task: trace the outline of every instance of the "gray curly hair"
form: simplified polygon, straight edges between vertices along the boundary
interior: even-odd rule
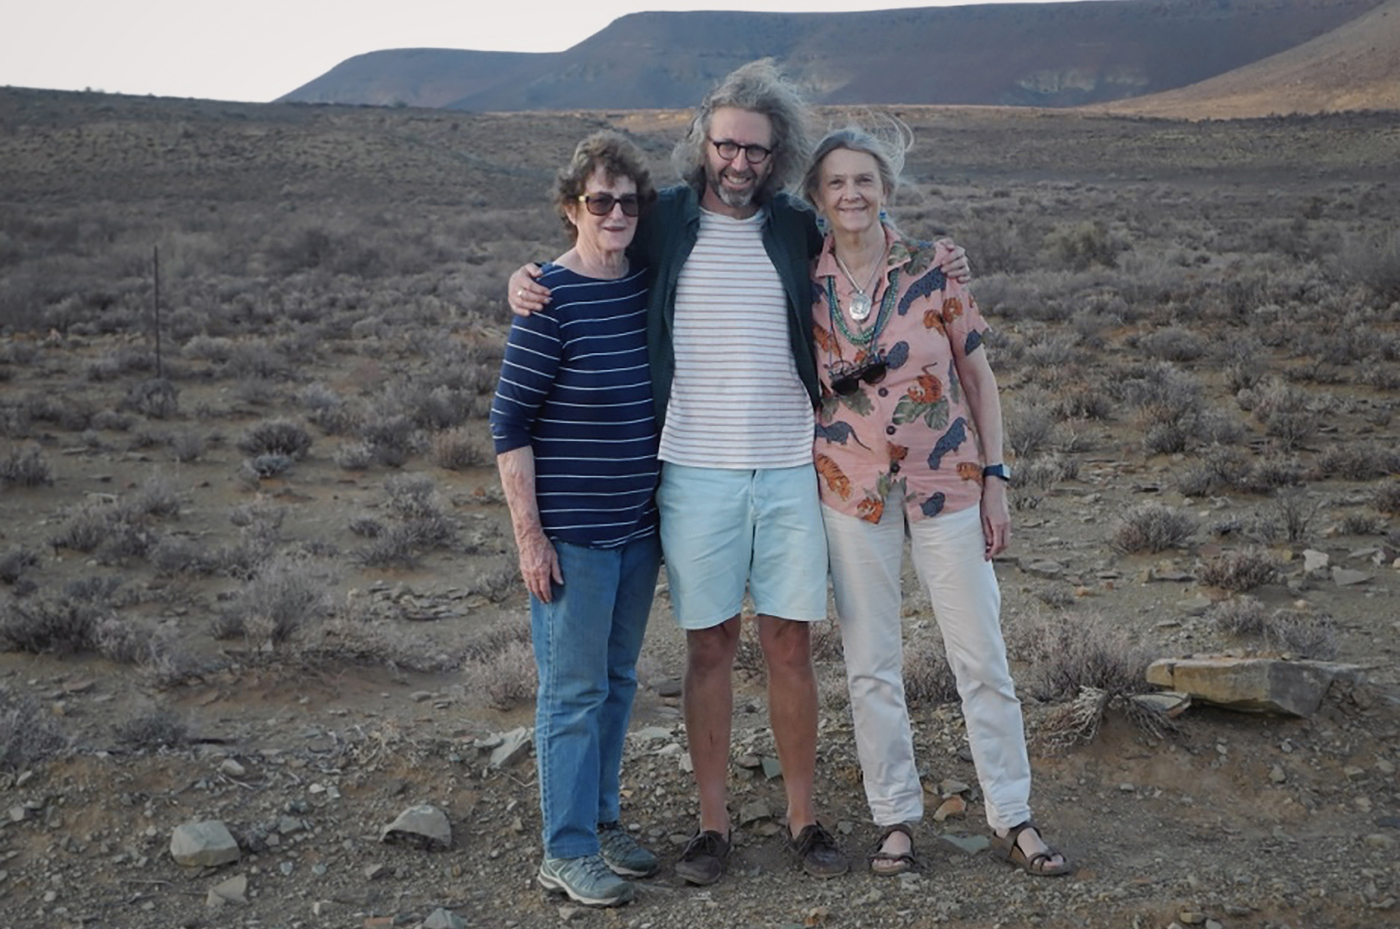
[[[694,115],[686,133],[676,145],[671,155],[673,167],[686,183],[703,194],[705,186],[705,169],[710,125],[714,111],[725,108],[735,108],[765,115],[770,121],[773,132],[773,168],[755,195],[758,202],[766,202],[777,192],[798,180],[807,166],[811,149],[810,112],[807,103],[795,85],[783,76],[770,57],[748,63],[735,70],[707,94]]]
[[[828,133],[816,146],[809,165],[802,180],[801,191],[805,199],[815,207],[818,203],[821,166],[825,158],[834,151],[842,149],[868,154],[875,160],[887,202],[892,197],[900,184],[906,153],[913,146],[913,132],[901,121],[893,118],[886,131],[879,134],[855,124]]]

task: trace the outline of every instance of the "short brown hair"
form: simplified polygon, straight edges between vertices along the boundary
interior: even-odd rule
[[[591,134],[578,143],[569,164],[557,172],[553,195],[553,203],[571,238],[577,238],[577,228],[568,218],[565,206],[578,203],[578,198],[585,193],[587,180],[600,168],[609,181],[627,177],[635,183],[639,199],[644,209],[655,200],[656,195],[644,154],[636,144],[618,132],[605,130]]]

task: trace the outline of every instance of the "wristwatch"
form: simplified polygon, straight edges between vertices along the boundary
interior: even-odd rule
[[[982,473],[984,478],[991,477],[995,477],[1008,482],[1011,480],[1011,472],[1008,466],[1003,463],[990,465],[983,468]]]

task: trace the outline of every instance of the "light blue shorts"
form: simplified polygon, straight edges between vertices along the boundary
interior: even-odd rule
[[[816,621],[827,617],[827,550],[813,465],[781,469],[741,470],[693,467],[664,463],[657,495],[663,549],[675,619],[682,630],[710,629],[741,612],[746,585],[757,613],[789,620]]]

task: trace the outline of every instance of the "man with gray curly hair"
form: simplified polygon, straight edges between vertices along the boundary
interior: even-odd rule
[[[810,111],[797,89],[766,59],[737,68],[705,97],[671,159],[684,184],[664,190],[642,221],[628,255],[650,268],[647,341],[656,413],[661,429],[660,529],[673,611],[688,643],[682,707],[700,804],[700,825],[674,867],[691,884],[712,884],[725,873],[732,840],[727,784],[733,703],[732,672],[741,634],[745,594],[752,600],[768,681],[769,716],[785,785],[790,848],[808,875],[831,878],[849,871],[849,860],[816,817],[813,795],[818,714],[816,680],[811,657],[810,623],[827,618],[827,554],[812,455],[815,405],[820,401],[812,328],[811,260],[822,247],[812,212],[783,189],[801,178],[811,152]],[[529,265],[510,278],[511,309],[528,315],[549,300]]]

